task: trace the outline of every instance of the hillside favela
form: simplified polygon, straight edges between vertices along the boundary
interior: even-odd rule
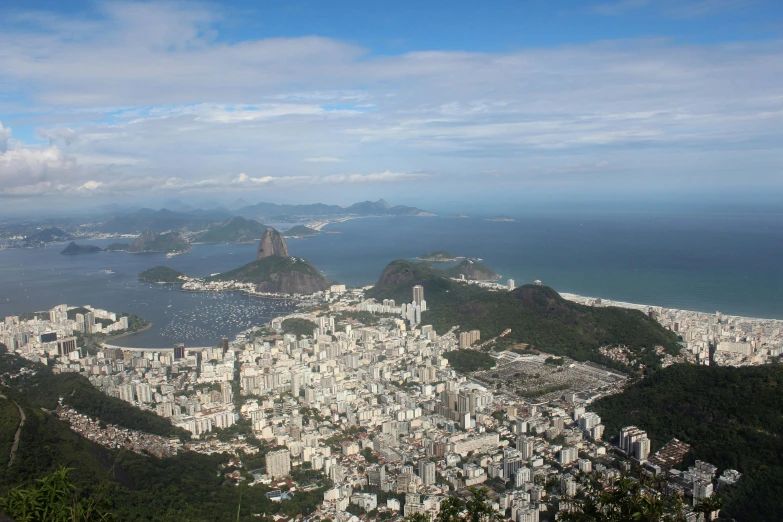
[[[781,522],[783,518],[783,165],[781,10],[776,3],[690,0],[506,2],[246,2],[182,3],[139,1],[0,4],[0,522],[174,521],[351,522]]]

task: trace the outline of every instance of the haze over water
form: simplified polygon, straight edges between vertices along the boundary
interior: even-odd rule
[[[318,237],[288,240],[291,255],[305,257],[331,279],[354,286],[373,284],[389,261],[402,258],[411,259],[430,250],[447,250],[456,255],[481,258],[505,280],[512,277],[518,285],[539,279],[559,291],[653,305],[756,317],[783,318],[783,221],[778,214],[608,214],[516,216],[516,222],[493,222],[480,218],[366,218],[328,225]],[[130,311],[154,322],[154,328],[117,342],[124,345],[163,347],[182,341],[192,346],[212,345],[223,335],[233,335],[249,326],[265,322],[286,310],[278,302],[232,294],[184,293],[173,288],[138,282],[137,273],[156,265],[166,265],[195,277],[236,268],[254,258],[256,245],[195,245],[190,254],[165,259],[163,254],[134,255],[123,253],[61,256],[62,244],[40,249],[0,251],[0,317],[44,309],[63,303],[74,305],[89,304],[117,312]],[[111,241],[77,241],[105,246]]]

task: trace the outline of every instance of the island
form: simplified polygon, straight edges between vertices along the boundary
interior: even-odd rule
[[[114,242],[110,244],[105,248],[105,252],[127,251],[131,244],[127,243],[118,242]]]
[[[460,259],[464,259],[464,257],[459,257],[447,251],[440,250],[438,251],[428,252],[417,257],[417,259],[421,261],[434,262],[452,262],[456,261]]]
[[[104,251],[100,247],[93,245],[79,245],[74,242],[70,242],[68,246],[59,253],[62,255],[68,255],[91,254],[100,252]]]
[[[193,243],[252,243],[260,239],[268,227],[253,219],[249,219],[239,216],[221,222],[213,223],[208,230],[196,235],[193,239]]]
[[[153,231],[149,230],[140,235],[126,250],[131,253],[142,253],[161,252],[169,254],[175,254],[186,253],[190,251],[191,245],[189,241],[179,234],[171,232],[159,234]]]
[[[303,238],[318,235],[321,231],[302,225],[296,225],[283,233],[283,237],[288,238]]]
[[[182,283],[185,278],[184,274],[169,267],[163,266],[157,266],[146,270],[138,275],[138,279],[142,281],[151,282],[159,284],[175,284]]]
[[[500,222],[512,222],[516,221],[512,218],[505,216],[500,215],[502,216],[497,216],[490,218],[487,219],[487,221]]]
[[[490,268],[485,265],[470,259],[464,259],[461,263],[454,267],[444,270],[444,273],[450,277],[459,278],[476,281],[497,281],[501,276],[495,272]]]

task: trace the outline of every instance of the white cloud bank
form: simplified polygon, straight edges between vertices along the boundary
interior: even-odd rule
[[[25,26],[6,25],[0,33],[0,80],[8,94],[0,112],[19,114],[32,103],[37,107],[38,137],[49,142],[49,147],[24,146],[11,140],[10,130],[0,125],[0,195],[46,193],[63,188],[85,194],[158,190],[173,192],[266,189],[304,186],[342,185],[355,187],[365,183],[407,183],[419,172],[435,172],[460,182],[483,171],[519,180],[549,172],[563,177],[571,165],[611,164],[617,178],[645,183],[715,182],[742,178],[742,183],[767,183],[779,177],[783,139],[783,42],[777,41],[706,45],[679,45],[661,40],[612,42],[498,53],[423,51],[391,56],[374,56],[365,48],[321,37],[255,39],[229,43],[214,38],[220,14],[203,4],[101,3],[99,16],[88,19],[60,18],[39,13],[16,13]],[[642,7],[647,3],[630,0],[595,4],[607,14]]]

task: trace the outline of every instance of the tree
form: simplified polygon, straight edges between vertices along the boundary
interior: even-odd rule
[[[488,495],[488,491],[485,487],[480,489],[473,487],[469,487],[470,497],[466,502],[456,495],[451,496],[442,502],[438,513],[436,517],[436,522],[499,522],[504,518],[493,508]],[[412,520],[408,522],[425,522],[421,520]]]
[[[585,498],[573,499],[561,496],[561,508],[558,514],[560,520],[568,522],[621,522],[625,521],[644,522],[685,522],[685,518],[682,507],[682,497],[665,493],[665,481],[645,478],[637,481],[623,475],[608,486],[599,486],[587,485],[584,492]]]
[[[722,500],[718,496],[714,494],[703,499],[694,508],[695,512],[704,514],[707,520],[714,520],[713,514],[719,511],[722,505]]]

